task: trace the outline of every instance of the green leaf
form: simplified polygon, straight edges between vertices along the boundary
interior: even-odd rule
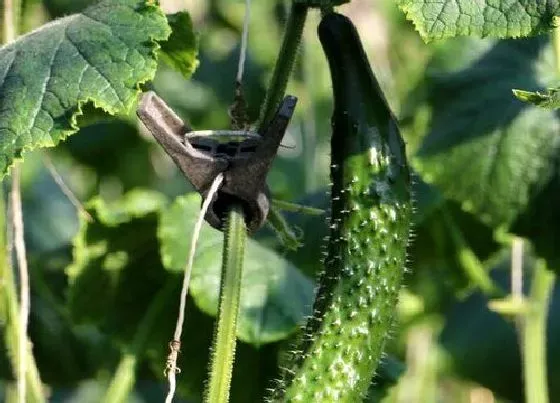
[[[274,252],[249,239],[246,247],[238,325],[238,336],[240,340],[254,344],[263,344],[283,339],[297,328],[309,311],[313,296],[312,282],[298,271],[296,267]],[[164,266],[170,271],[182,273],[184,269],[190,247],[192,229],[199,213],[200,199],[196,193],[178,198],[162,215],[158,231],[161,247],[161,254]],[[213,316],[217,314],[221,269],[223,234],[205,223],[198,243],[190,285],[190,294],[199,308],[203,311]]]
[[[196,69],[199,63],[197,58],[198,54],[198,36],[194,32],[191,18],[189,14],[185,12],[178,12],[167,16],[168,22],[172,29],[172,32],[167,41],[161,43],[161,47],[160,58],[165,62],[178,71],[186,78],[188,79]]]
[[[485,37],[491,36],[501,38],[537,35],[553,28],[554,24],[554,16],[559,13],[560,3],[556,0],[399,0],[399,6],[405,13],[408,19],[412,21],[418,31],[425,41],[440,39],[462,35]]]
[[[560,88],[555,88],[553,89],[549,89],[545,92],[535,91],[536,92],[513,89],[513,93],[516,97],[522,101],[530,103],[534,105],[550,109],[556,109],[560,108]]]
[[[543,37],[521,40],[506,40],[495,43],[488,51],[484,41],[473,42],[469,46],[482,50],[478,59],[460,69],[449,72],[431,66],[426,98],[433,112],[428,135],[423,141],[415,161],[416,167],[426,181],[440,189],[446,198],[459,202],[464,210],[475,213],[487,224],[494,226],[509,224],[526,209],[531,200],[553,175],[553,157],[558,153],[560,144],[557,140],[560,123],[556,114],[552,111],[533,107],[518,100],[511,95],[511,87],[538,88],[557,78],[544,74],[555,70],[550,44]]]
[[[0,175],[4,174],[15,158],[19,158],[23,152],[40,147],[52,147],[77,130],[76,118],[81,114],[83,104],[91,103],[111,114],[124,113],[135,103],[139,84],[152,79],[156,68],[155,51],[158,47],[155,41],[165,40],[170,32],[164,16],[157,6],[144,0],[104,0],[80,13],[51,22],[0,49],[0,136],[3,145],[0,157]]]
[[[137,190],[126,194],[122,199],[110,204],[97,197],[85,206],[95,221],[91,222],[81,218],[81,227],[74,241],[74,262],[66,269],[70,284],[68,298],[71,317],[77,323],[92,323],[112,336],[122,341],[131,342],[136,334],[139,326],[152,301],[159,291],[167,282],[170,276],[161,266],[156,235],[158,213],[166,201],[165,197],[155,192]]]

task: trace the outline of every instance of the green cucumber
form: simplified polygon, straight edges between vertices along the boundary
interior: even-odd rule
[[[274,392],[273,399],[290,402],[358,402],[364,398],[382,355],[384,344],[390,333],[405,265],[412,209],[411,202],[411,178],[405,155],[405,147],[395,119],[369,64],[356,29],[348,18],[336,13],[327,13],[322,20],[317,31],[331,71],[334,99],[331,169],[332,188],[330,234],[324,272],[320,276],[313,316],[306,325],[306,331],[292,367],[285,368],[282,380]]]

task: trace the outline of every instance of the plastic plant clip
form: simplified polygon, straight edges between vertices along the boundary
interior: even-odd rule
[[[294,111],[297,101],[296,97],[286,96],[268,126],[259,133],[248,131],[193,131],[190,125],[177,116],[171,108],[158,96],[152,91],[143,94],[138,107],[137,114],[140,119],[193,186],[205,198],[213,179],[220,173],[224,174],[223,184],[211,204],[205,219],[214,228],[223,230],[222,216],[232,201],[240,202],[244,207],[248,232],[252,233],[262,227],[266,220],[270,206],[269,193],[266,183],[266,177]]]

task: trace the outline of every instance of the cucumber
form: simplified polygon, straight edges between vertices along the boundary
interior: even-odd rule
[[[405,147],[395,119],[369,64],[358,34],[352,22],[345,16],[332,12],[324,16],[318,28],[319,37],[328,61],[332,80],[334,100],[331,166],[332,188],[330,230],[327,253],[314,304],[314,315],[307,323],[304,336],[292,367],[286,368],[273,396],[273,400],[292,402],[359,402],[364,398],[382,355],[384,344],[390,333],[405,265],[412,210],[411,201],[411,177],[405,154]]]

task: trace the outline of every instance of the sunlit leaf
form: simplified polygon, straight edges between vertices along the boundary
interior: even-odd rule
[[[439,39],[461,35],[469,35],[483,37],[491,36],[503,38],[534,35],[552,28],[554,15],[558,14],[560,7],[558,0],[415,0],[399,0],[399,5],[425,40]]]
[[[111,114],[126,113],[135,102],[139,84],[152,79],[156,68],[155,51],[158,47],[156,41],[165,40],[170,33],[165,17],[157,6],[144,0],[105,0],[79,13],[53,21],[5,46],[0,49],[0,136],[2,147],[0,155],[0,174],[4,174],[14,159],[20,157],[23,152],[40,147],[51,147],[77,130],[76,120],[84,104],[91,103]]]

